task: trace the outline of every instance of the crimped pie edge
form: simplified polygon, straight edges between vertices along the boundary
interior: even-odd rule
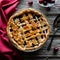
[[[8,21],[7,28],[7,34],[12,44],[19,50],[26,51],[24,52],[29,52],[37,50],[43,46],[47,40],[50,34],[51,28],[50,30],[50,26],[47,20],[43,14],[38,11],[35,11],[37,10],[30,8],[26,8],[28,9],[22,10],[22,11],[15,14],[10,17],[9,21],[15,17],[18,16],[27,11],[32,11],[43,16],[47,22],[47,23],[49,26],[49,31],[48,35],[43,42],[44,43],[41,43],[37,46],[33,47],[35,48],[28,48],[24,49],[20,47],[22,46],[19,46],[17,42],[16,42],[11,38],[8,30],[8,26],[9,22]]]

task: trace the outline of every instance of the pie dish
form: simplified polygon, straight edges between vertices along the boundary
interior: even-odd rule
[[[11,16],[8,22],[7,27],[7,34],[12,44],[18,49],[22,51],[29,52],[37,50],[43,46],[41,45],[45,45],[44,44],[47,40],[49,36],[50,32],[50,26],[47,20],[43,14],[38,11],[35,11],[37,10],[30,8],[26,8],[28,9],[22,10],[19,12]]]
[[[37,0],[37,3],[42,7],[53,7],[51,6],[55,7],[54,6],[57,1],[58,0],[55,0],[55,3],[49,3],[46,5],[39,3],[39,0]]]

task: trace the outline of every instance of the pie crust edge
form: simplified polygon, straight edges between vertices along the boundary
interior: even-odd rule
[[[15,14],[11,16],[9,20],[13,19],[15,17],[20,15],[25,12],[30,11],[34,11],[34,12],[39,14],[43,16],[47,22],[47,23],[49,26],[49,31],[48,35],[43,42],[44,43],[41,43],[37,46],[33,47],[35,48],[24,49],[20,47],[22,46],[19,46],[17,42],[16,42],[11,38],[9,33],[8,32],[9,32],[8,29],[9,27],[8,26],[9,22],[8,21],[7,27],[6,31],[7,30],[7,34],[9,38],[9,40],[17,49],[21,51],[21,50],[27,52],[35,51],[41,48],[45,43],[47,41],[50,34],[51,29],[49,24],[47,20],[43,14],[38,11],[34,10],[36,9],[29,8],[27,9],[25,9],[20,12]]]

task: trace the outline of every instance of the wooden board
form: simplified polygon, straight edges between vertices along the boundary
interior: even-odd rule
[[[55,7],[51,7],[51,10],[50,11],[46,11],[45,8],[40,7],[38,3],[37,4],[37,0],[32,0],[34,1],[32,6],[29,6],[28,4],[28,0],[21,0],[20,4],[18,6],[18,11],[17,12],[22,9],[31,8],[33,8],[43,13],[43,15],[44,13],[47,18],[51,26],[51,34],[48,40],[42,48],[37,51],[29,53],[21,52],[20,51],[21,56],[25,58],[27,60],[32,60],[33,57],[33,60],[46,60],[46,57],[50,57],[49,58],[48,60],[60,60],[60,31],[57,32],[53,41],[53,43],[50,51],[48,51],[46,50],[48,45],[49,45],[51,38],[52,35],[53,37],[53,26],[52,28],[54,20],[59,13],[60,15],[60,8],[56,7],[55,9]],[[53,53],[53,49],[56,45],[57,46],[59,47],[59,52],[58,50],[57,55],[54,55]],[[58,3],[58,2],[57,1],[57,3]]]

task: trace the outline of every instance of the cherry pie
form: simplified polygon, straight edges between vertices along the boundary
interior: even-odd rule
[[[33,51],[38,49],[46,42],[48,37],[50,33],[50,26],[47,20],[43,14],[39,12],[34,9],[30,8],[23,10],[18,13],[14,14],[16,15],[11,16],[8,22],[7,27],[7,34],[10,40],[14,46],[18,48],[18,49],[26,52],[27,51]]]

